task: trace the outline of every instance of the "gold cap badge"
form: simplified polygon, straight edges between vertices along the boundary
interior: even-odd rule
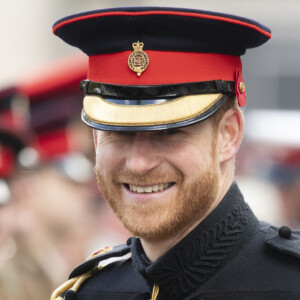
[[[131,69],[135,72],[136,72],[139,77],[143,71],[144,72],[148,66],[149,64],[149,58],[147,54],[143,51],[144,43],[138,41],[132,44],[134,50],[133,53],[131,53],[128,59],[128,64],[130,68]]]

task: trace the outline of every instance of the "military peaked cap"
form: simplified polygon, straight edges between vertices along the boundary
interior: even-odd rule
[[[204,120],[217,111],[230,96],[237,95],[240,107],[246,104],[245,87],[242,76],[242,65],[240,57],[249,48],[260,46],[272,36],[268,28],[254,21],[236,16],[198,10],[156,7],[132,7],[100,10],[73,15],[57,21],[53,27],[53,32],[67,43],[80,49],[89,56],[88,79],[82,82],[82,88],[86,95],[84,101],[82,115],[83,120],[90,126],[97,129],[119,131],[135,131],[158,130],[186,126]]]

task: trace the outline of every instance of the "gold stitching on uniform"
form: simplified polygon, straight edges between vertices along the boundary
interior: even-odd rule
[[[203,113],[216,103],[222,96],[222,94],[207,94],[203,95],[190,95],[181,97],[169,102],[165,102],[160,104],[152,104],[140,106],[138,105],[120,105],[106,101],[106,100],[99,96],[85,96],[83,106],[86,115],[90,120],[104,125],[125,126],[144,126],[174,123],[187,120],[195,117]]]
[[[77,292],[82,284],[90,277],[95,273],[95,271],[99,270],[97,265],[97,267],[96,267],[90,271],[84,274],[73,278],[64,283],[55,290],[52,294],[50,300],[62,300],[63,298],[59,296],[68,290],[73,290],[71,291]]]
[[[151,300],[156,300],[159,293],[159,286],[155,284],[154,283],[152,294]]]

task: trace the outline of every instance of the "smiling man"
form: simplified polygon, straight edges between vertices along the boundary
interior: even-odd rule
[[[217,13],[186,9],[153,7],[111,9],[88,12],[64,18],[54,24],[53,32],[66,42],[79,48],[89,56],[88,79],[82,82],[81,88],[85,93],[82,115],[83,122],[94,129],[94,139],[96,154],[95,172],[100,189],[122,223],[135,236],[128,240],[126,245],[101,249],[92,254],[89,260],[74,270],[70,276],[69,281],[53,293],[52,299],[158,299],[162,300],[175,299],[300,299],[299,277],[300,263],[300,236],[286,227],[276,228],[258,221],[246,203],[234,180],[235,157],[243,137],[244,117],[239,107],[247,103],[240,56],[248,49],[262,45],[271,37],[270,29],[256,22],[239,17]],[[129,253],[131,257],[105,266],[105,259],[113,257],[119,257]]]
[[[141,237],[148,257],[155,260],[196,226],[220,201],[229,187],[227,184],[232,182],[232,178],[227,182],[220,182],[215,147],[214,134],[211,122],[203,122],[196,125],[168,131],[128,133],[103,132],[97,131],[95,135],[97,153],[96,174],[100,188],[116,213],[127,229],[135,235]],[[154,249],[150,251],[152,243],[156,244]]]

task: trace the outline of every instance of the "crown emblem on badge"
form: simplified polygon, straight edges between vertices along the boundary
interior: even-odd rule
[[[134,50],[133,53],[131,53],[128,59],[128,64],[131,70],[132,70],[137,73],[138,77],[139,76],[145,71],[149,64],[149,58],[147,54],[143,51],[144,43],[138,41],[132,44]]]

